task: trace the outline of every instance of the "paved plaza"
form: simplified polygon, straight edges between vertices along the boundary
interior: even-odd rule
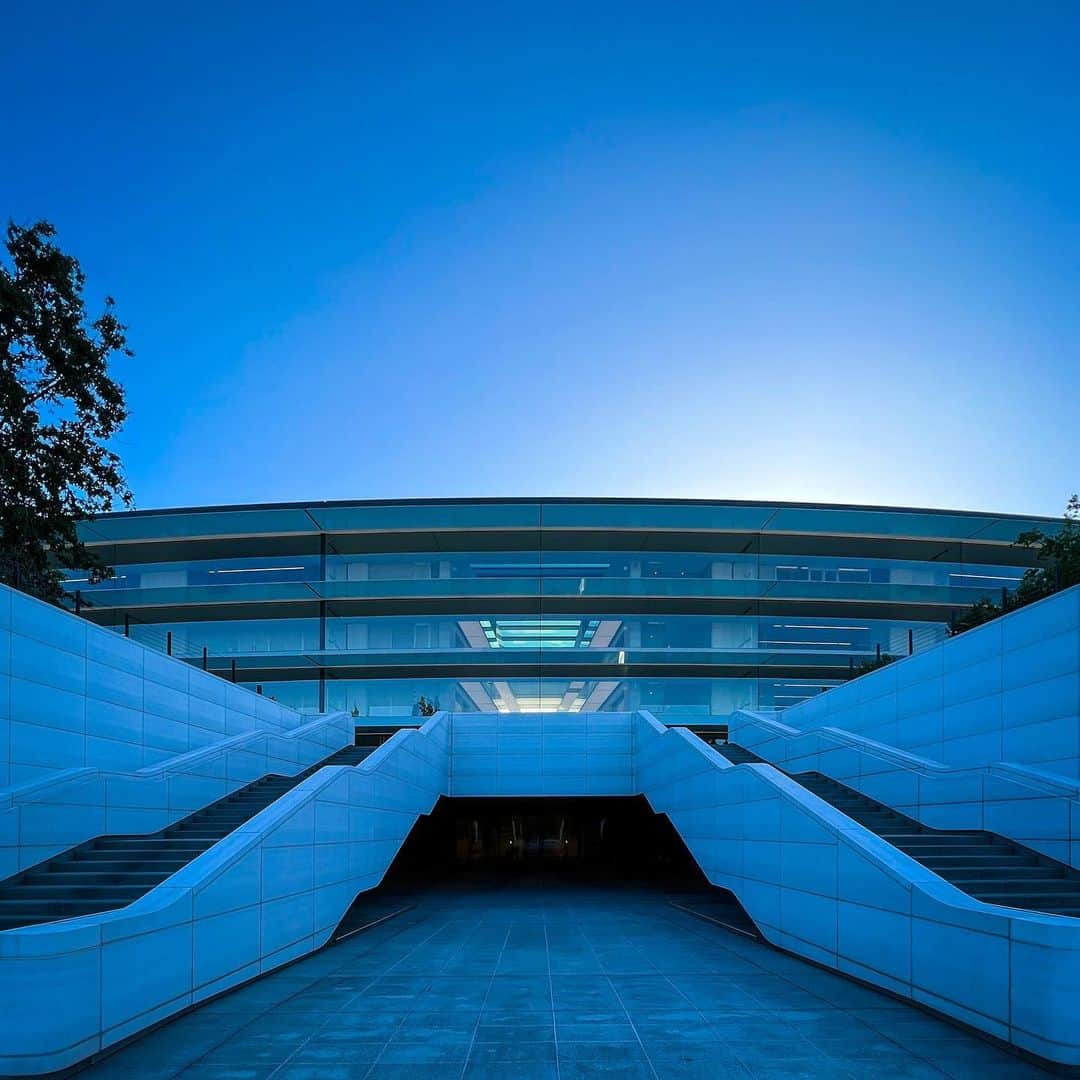
[[[972,1035],[895,1000],[677,910],[663,893],[632,886],[536,882],[524,884],[442,886],[415,895],[409,911],[165,1025],[81,1074],[88,1080],[116,1077],[197,1080],[434,1080],[438,1078],[557,1080],[598,1077],[656,1080],[736,1078],[1010,1078],[1048,1075]]]

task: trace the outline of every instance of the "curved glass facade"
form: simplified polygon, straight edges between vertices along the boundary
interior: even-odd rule
[[[67,587],[87,617],[311,712],[342,708],[363,716],[401,718],[419,714],[421,698],[442,707],[503,713],[649,708],[662,718],[722,719],[739,707],[784,708],[847,678],[859,664],[881,652],[900,656],[943,640],[951,619],[974,601],[1014,587],[1033,557],[1011,542],[1027,527],[1055,528],[1055,521],[940,511],[747,503],[562,499],[345,503],[157,511],[109,515],[85,526],[82,536],[115,570],[114,578],[95,586],[74,572]]]

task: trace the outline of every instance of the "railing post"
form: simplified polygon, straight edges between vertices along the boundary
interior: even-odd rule
[[[231,680],[235,685],[236,681],[236,660],[234,657],[231,661]]]
[[[256,684],[256,692],[259,696],[263,694],[263,689],[262,684]]]
[[[202,668],[204,671],[208,670],[208,647],[204,645],[202,649]]]
[[[908,632],[908,654],[909,656],[913,655],[914,650],[913,643],[913,629],[909,627]]]
[[[877,662],[881,660],[882,651],[880,642],[878,642],[876,646],[876,656]]]
[[[130,614],[125,611],[124,618],[124,637],[130,637]]]
[[[168,656],[172,657],[172,642],[173,638],[172,631],[167,631],[166,650]]]
[[[76,590],[74,600],[74,613],[77,615],[81,614],[82,599],[81,594],[81,590]]]

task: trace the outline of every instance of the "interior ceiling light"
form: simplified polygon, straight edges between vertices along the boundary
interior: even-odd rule
[[[812,646],[825,646],[850,647],[854,643],[841,641],[802,641],[775,639],[761,639],[761,644],[787,645]]]
[[[240,569],[212,569],[207,572],[213,574],[236,574],[260,572],[295,571],[304,569],[304,566],[277,566],[275,567],[260,567]]]
[[[976,574],[964,572],[950,572],[949,577],[959,577],[983,580],[990,580],[1007,581],[1014,582],[1022,579],[1017,576],[995,575]]]

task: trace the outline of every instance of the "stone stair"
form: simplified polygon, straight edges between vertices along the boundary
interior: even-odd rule
[[[977,900],[992,904],[1075,917],[1080,915],[1080,872],[994,833],[981,830],[946,831],[930,828],[818,772],[786,774],[831,805]],[[714,747],[733,764],[764,763],[762,758],[735,744]]]
[[[153,835],[133,836],[106,835],[93,839],[0,883],[0,931],[124,907],[145,894],[321,768],[333,765],[355,765],[368,756],[374,748],[351,746],[341,750],[294,777],[266,776]]]

